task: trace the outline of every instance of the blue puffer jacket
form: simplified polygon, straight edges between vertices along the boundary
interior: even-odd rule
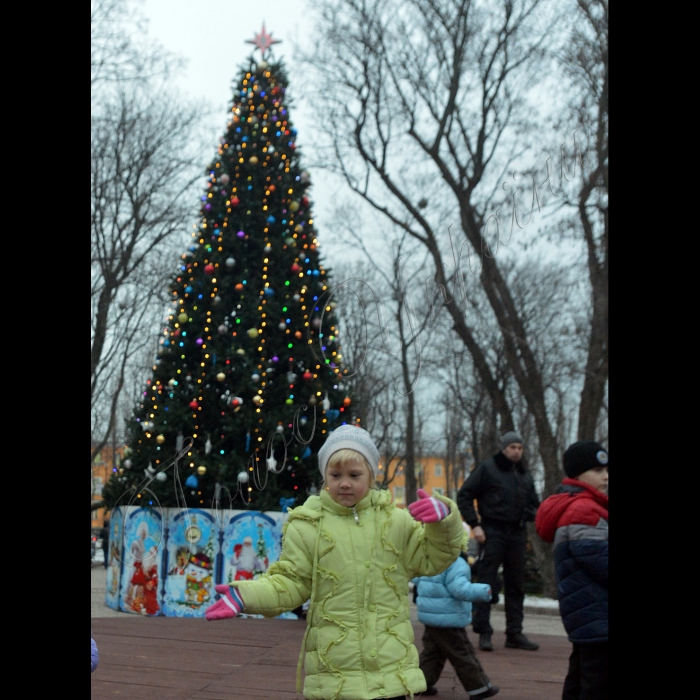
[[[418,620],[425,625],[439,627],[449,627],[454,628],[465,627],[471,623],[472,602],[491,600],[490,587],[486,584],[472,583],[470,567],[461,555],[443,573],[430,577],[417,577],[413,581],[418,593],[417,598]]]

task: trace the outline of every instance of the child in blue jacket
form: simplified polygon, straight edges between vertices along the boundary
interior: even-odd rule
[[[420,655],[420,667],[424,674],[428,688],[422,695],[434,695],[438,692],[435,686],[448,659],[451,663],[471,700],[479,700],[495,696],[499,691],[498,686],[492,685],[475,654],[475,650],[468,638],[466,628],[471,622],[472,601],[490,601],[492,594],[489,584],[471,583],[471,573],[465,554],[461,554],[449,568],[442,573],[431,577],[418,577],[412,581],[417,588],[417,599],[418,619],[425,627],[422,639],[423,649]]]

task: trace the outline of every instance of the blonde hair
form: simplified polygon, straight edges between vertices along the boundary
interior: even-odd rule
[[[334,452],[329,458],[326,467],[326,473],[323,480],[325,486],[326,481],[326,475],[330,469],[344,462],[354,460],[360,462],[369,471],[370,477],[370,488],[373,486],[375,481],[373,472],[366,458],[356,450],[346,448]]]

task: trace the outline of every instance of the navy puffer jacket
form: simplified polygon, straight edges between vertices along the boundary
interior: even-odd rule
[[[545,542],[553,542],[559,605],[563,623],[571,643],[596,643],[608,641],[608,495],[576,479],[565,478],[555,494],[544,500],[538,510],[535,523],[538,534]]]

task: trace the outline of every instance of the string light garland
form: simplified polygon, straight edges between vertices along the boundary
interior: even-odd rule
[[[200,203],[200,218],[192,233],[192,241],[179,260],[170,285],[170,307],[150,379],[129,423],[132,469],[123,469],[105,488],[105,501],[116,500],[156,458],[171,459],[183,435],[194,438],[188,457],[177,462],[188,506],[202,506],[211,502],[220,486],[243,495],[247,506],[263,510],[279,509],[279,500],[304,493],[319,480],[315,456],[329,429],[352,420],[352,402],[343,385],[344,372],[334,304],[328,304],[329,278],[320,258],[317,233],[312,214],[311,177],[302,167],[295,130],[287,105],[287,79],[283,61],[273,59],[270,46],[279,42],[263,29],[251,42],[262,52],[263,61],[250,56],[240,73],[231,104],[227,126],[210,167]],[[154,481],[151,487],[163,506],[177,505],[173,479]],[[305,426],[304,441],[315,424],[311,440],[302,443],[294,431],[299,422]],[[252,473],[254,478],[244,481],[240,475]]]

